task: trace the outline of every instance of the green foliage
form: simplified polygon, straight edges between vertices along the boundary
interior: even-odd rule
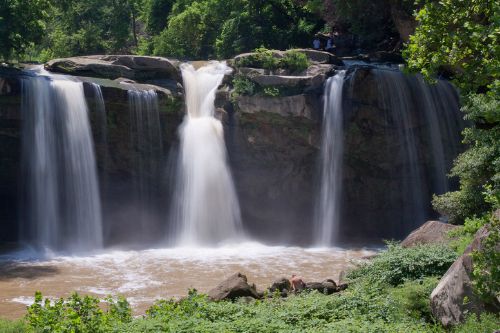
[[[466,320],[463,324],[456,327],[451,331],[454,333],[487,333],[496,332],[500,326],[500,318],[498,314],[482,313],[479,318],[474,314],[469,315]]]
[[[362,264],[356,269],[352,271],[348,274],[348,278],[352,280],[368,280],[374,283],[383,284],[388,284],[393,286],[397,286],[409,280],[421,279],[428,276],[439,276],[445,273],[448,268],[457,259],[457,254],[451,249],[443,245],[421,245],[409,248],[404,248],[397,244],[389,243],[386,251],[382,252],[369,263]]]
[[[65,300],[61,298],[53,303],[48,299],[43,300],[41,292],[35,293],[35,302],[28,309],[26,319],[28,326],[36,332],[45,333],[61,333],[72,332],[91,333],[110,332],[112,327],[123,323],[127,323],[131,321],[131,312],[129,304],[123,297],[116,302],[109,298],[107,299],[109,310],[105,313],[99,306],[100,300],[90,296],[86,296],[82,297],[75,293]]]
[[[477,231],[484,225],[488,223],[489,217],[485,215],[484,217],[480,218],[467,218],[463,226],[450,232],[449,233],[449,237],[453,239],[450,243],[450,246],[456,251],[458,255],[462,255],[466,248],[472,241]]]
[[[491,212],[492,204],[485,201],[483,191],[489,186],[491,193],[498,195],[500,187],[500,101],[498,97],[499,89],[495,85],[490,94],[473,94],[469,96],[463,109],[468,120],[474,125],[464,130],[464,142],[470,147],[456,159],[455,164],[451,172],[451,176],[458,176],[460,180],[460,191],[450,192],[434,198],[433,203],[436,210],[447,217],[451,223],[463,223],[466,217],[475,215],[479,216]]]
[[[143,4],[142,15],[141,15],[145,25],[145,29],[149,34],[154,35],[158,34],[166,27],[167,23],[167,19],[170,13],[175,2],[175,0],[145,0]]]
[[[481,249],[478,251],[474,251],[472,255],[474,265],[473,276],[473,283],[476,291],[480,297],[487,301],[492,301],[498,297],[500,297],[500,252],[497,250],[500,245],[500,222],[497,218],[492,217],[487,227],[489,231],[489,235],[483,240]]]
[[[416,17],[419,23],[415,33],[411,38],[405,52],[409,67],[420,72],[428,77],[446,71],[451,71],[455,82],[465,92],[477,92],[477,88],[484,88],[492,82],[500,78],[500,27],[499,23],[500,15],[500,5],[498,1],[484,0],[472,0],[468,1],[452,0],[444,0],[440,1],[426,1],[425,5],[421,8]]]
[[[234,92],[238,95],[253,95],[256,91],[256,84],[252,81],[246,77],[242,75],[237,75],[233,78],[233,82]]]
[[[20,320],[13,321],[5,320],[0,318],[0,332],[5,333],[14,333],[25,332],[27,329],[26,324],[24,321]]]
[[[391,290],[391,294],[401,305],[401,307],[407,311],[408,315],[416,319],[424,318],[428,322],[432,322],[433,320],[429,301],[430,295],[439,282],[439,277],[427,277],[420,280],[409,281]]]
[[[280,90],[278,88],[274,87],[266,87],[263,89],[263,93],[265,96],[272,97],[276,97],[280,96]]]
[[[279,52],[274,50],[269,50],[264,47],[256,48],[253,53],[237,59],[235,65],[239,67],[248,67],[261,68],[269,70],[286,69],[293,73],[294,72],[302,72],[310,66],[310,61],[304,53],[294,50],[286,51],[283,55]]]
[[[295,50],[291,50],[286,52],[284,56],[280,61],[280,67],[288,69],[291,72],[299,72],[303,71],[309,67],[310,63],[307,57],[304,53],[299,52]]]
[[[305,6],[291,0],[251,1],[247,0],[238,0],[229,2],[220,0],[177,0],[172,8],[166,28],[158,36],[153,38],[154,48],[154,54],[191,58],[204,58],[209,57],[226,58],[242,52],[250,51],[260,45],[277,48],[287,48],[293,45],[303,46],[308,45],[312,31],[318,27],[320,22]]]
[[[32,44],[42,38],[45,25],[45,20],[47,16],[46,8],[49,3],[45,0],[4,0],[0,2],[0,56],[6,61],[11,59],[14,55],[18,56],[23,54]]]
[[[46,8],[48,16],[43,37],[37,43],[35,48],[39,59],[43,61],[50,57],[64,57],[80,55],[114,53],[123,53],[130,49],[133,43],[132,38],[133,27],[135,27],[135,19],[137,14],[138,0],[132,0],[124,2],[119,2],[112,0],[91,0],[87,1],[71,0],[59,0],[51,2]]]

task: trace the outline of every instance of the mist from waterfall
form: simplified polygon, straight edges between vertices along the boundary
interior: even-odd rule
[[[241,234],[241,221],[239,204],[228,163],[222,124],[215,116],[215,109],[214,104],[216,92],[225,75],[231,71],[225,63],[217,62],[212,62],[196,70],[191,64],[183,64],[181,68],[184,85],[187,113],[179,129],[180,141],[180,154],[178,164],[176,194],[174,199],[173,210],[175,244],[180,245],[216,245],[222,242],[236,239]]]
[[[87,107],[82,84],[62,76],[50,76],[44,75],[27,76],[22,79],[22,110],[23,118],[22,141],[23,197],[22,205],[24,214],[23,235],[25,240],[38,247],[65,252],[85,252],[100,249],[103,245],[101,209],[95,157]]]
[[[320,184],[319,195],[316,203],[317,207],[315,211],[315,229],[314,240],[317,245],[329,246],[337,240],[340,221],[340,217],[342,182],[343,154],[343,118],[342,99],[345,71],[340,71],[338,74],[328,79],[325,84],[323,108],[322,133],[320,156]]]
[[[155,208],[156,193],[155,190],[161,178],[161,173],[163,153],[162,132],[161,133],[158,98],[157,93],[153,90],[128,90],[128,101],[130,121],[130,131],[131,145],[133,152],[133,181],[134,191],[138,212],[137,220],[135,225],[143,231],[148,228],[151,221],[150,214]]]

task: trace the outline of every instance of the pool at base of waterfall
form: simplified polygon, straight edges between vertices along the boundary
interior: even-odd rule
[[[203,293],[207,292],[230,275],[240,272],[248,277],[248,281],[257,285],[258,290],[265,290],[276,279],[294,274],[302,276],[305,281],[320,281],[329,278],[337,281],[341,272],[353,267],[355,262],[373,254],[377,250],[369,249],[312,248],[268,246],[257,243],[243,243],[235,245],[227,245],[214,248],[186,247],[134,251],[110,250],[90,256],[56,256],[41,258],[39,252],[24,250],[0,255],[0,317],[12,319],[19,318],[25,314],[27,306],[33,303],[35,291],[41,291],[44,297],[55,299],[68,296],[74,291],[103,298],[109,295],[116,297],[123,294],[131,304],[134,315],[142,315],[158,299],[178,298],[187,295],[189,289],[194,288]]]

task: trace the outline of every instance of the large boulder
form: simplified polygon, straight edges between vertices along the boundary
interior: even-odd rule
[[[138,56],[128,55],[95,55],[91,56],[83,56],[50,60],[44,67],[50,71],[74,75],[103,77],[111,79],[124,78],[136,80],[167,79],[178,81],[182,80],[178,67],[178,61],[159,57]]]
[[[449,240],[448,233],[451,231],[459,227],[457,226],[445,223],[438,221],[428,221],[420,227],[409,234],[400,244],[404,247],[410,247],[422,244],[448,243],[450,239]]]
[[[249,285],[247,282],[247,277],[240,273],[236,273],[228,278],[222,282],[217,286],[208,292],[209,298],[214,301],[229,300],[234,300],[240,297],[252,297],[258,300],[259,296],[254,285]]]
[[[445,326],[449,326],[457,324],[464,320],[466,313],[474,313],[478,314],[492,307],[498,308],[498,304],[494,305],[484,303],[474,292],[471,279],[473,270],[472,252],[478,250],[482,250],[482,243],[489,234],[487,227],[483,227],[475,234],[473,242],[468,246],[463,255],[456,260],[441,279],[438,285],[432,292],[430,297],[432,314]]]

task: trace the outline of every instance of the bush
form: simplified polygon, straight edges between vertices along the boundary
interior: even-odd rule
[[[299,72],[303,71],[309,67],[310,63],[306,55],[305,54],[294,50],[291,50],[286,52],[284,56],[280,62],[280,67],[287,69],[292,72]]]
[[[233,78],[233,82],[234,92],[238,95],[253,95],[256,91],[256,85],[254,82],[242,75],[237,75]]]
[[[421,279],[430,276],[440,276],[445,273],[458,256],[451,248],[443,245],[421,245],[409,248],[404,248],[397,244],[389,242],[387,250],[381,253],[370,262],[361,265],[348,274],[348,278],[352,280],[367,280],[379,284],[388,284],[393,286],[397,286],[409,280]]]
[[[476,291],[481,298],[488,302],[494,302],[496,298],[500,297],[500,252],[497,250],[500,243],[500,221],[494,217],[492,217],[487,227],[490,233],[483,241],[481,250],[473,252],[472,256],[474,265],[473,276],[473,284]]]
[[[472,333],[470,332],[479,333],[489,333],[496,332],[500,326],[500,318],[498,314],[494,314],[482,313],[479,318],[474,314],[470,314],[467,318],[464,324],[458,326],[451,332],[458,333]]]
[[[270,97],[276,97],[280,96],[280,90],[278,88],[274,87],[265,87],[263,90],[264,95]]]
[[[463,226],[449,232],[449,237],[453,239],[450,243],[450,246],[456,251],[458,255],[462,255],[466,248],[472,241],[477,231],[484,225],[488,223],[489,219],[486,215],[482,218],[467,218]]]
[[[439,277],[426,277],[424,279],[406,282],[400,286],[392,289],[392,295],[406,312],[410,316],[416,319],[424,319],[428,322],[433,322],[433,317],[431,311],[429,299],[432,292],[439,282]]]
[[[118,324],[130,322],[132,320],[130,307],[128,302],[124,298],[120,298],[116,302],[109,298],[107,300],[108,309],[105,313],[99,306],[100,302],[98,298],[87,296],[82,297],[75,293],[65,300],[62,298],[56,301],[52,302],[48,299],[43,300],[41,292],[35,293],[35,303],[28,307],[28,312],[26,316],[26,320],[29,326],[37,332],[48,333],[62,333],[71,332],[92,333],[109,332],[112,327]]]
[[[291,72],[299,72],[309,68],[310,63],[306,55],[298,51],[292,50],[286,51],[282,57],[275,51],[261,47],[254,50],[254,53],[239,59],[238,60],[235,65],[239,67],[248,67],[263,68],[268,70],[285,69],[289,70]]]

